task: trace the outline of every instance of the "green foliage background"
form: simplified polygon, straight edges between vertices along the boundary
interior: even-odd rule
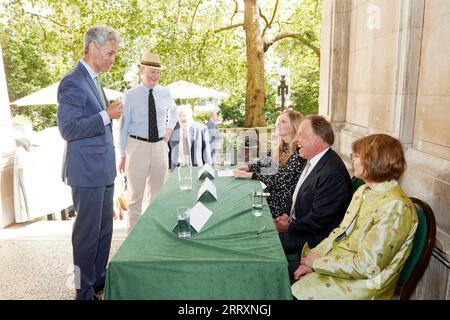
[[[136,65],[144,51],[150,50],[159,54],[163,63],[168,68],[162,73],[161,84],[167,84],[179,80],[185,80],[230,93],[230,98],[221,104],[221,113],[228,126],[243,126],[246,80],[245,35],[242,28],[219,32],[213,31],[225,26],[242,21],[242,14],[234,14],[234,0],[166,0],[156,1],[134,0],[65,0],[63,4],[55,0],[8,0],[0,3],[0,41],[3,51],[9,96],[11,102],[57,81],[76,64],[83,54],[83,34],[92,25],[107,25],[117,29],[121,34],[123,47],[110,71],[101,77],[106,87],[123,91],[127,88],[123,78],[130,65]],[[266,99],[265,112],[269,125],[273,124],[280,110],[276,103],[277,69],[282,66],[290,68],[289,83],[293,108],[304,113],[318,113],[319,58],[313,51],[298,41],[288,38],[274,44],[266,53]],[[310,42],[319,47],[321,0],[286,0],[278,2],[277,21],[265,35],[269,37],[280,31],[301,31]],[[37,106],[33,107],[12,107],[12,113],[30,118],[36,131],[56,124],[56,106]],[[270,17],[276,0],[260,1],[261,9],[265,16]]]

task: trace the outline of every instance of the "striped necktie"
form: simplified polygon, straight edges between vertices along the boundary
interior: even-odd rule
[[[101,101],[104,110],[105,108],[106,110],[106,102],[101,85],[100,79],[101,78],[97,75],[95,79],[96,85]]]

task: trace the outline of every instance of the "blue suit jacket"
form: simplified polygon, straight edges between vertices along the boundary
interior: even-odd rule
[[[211,155],[211,151],[209,134],[206,125],[201,124],[196,122],[192,122],[187,133],[188,145],[190,156],[191,165],[196,166],[203,166],[205,163],[212,164]],[[175,169],[178,163],[180,132],[180,126],[178,122],[177,123],[169,141],[169,167],[172,171]]]
[[[98,187],[113,184],[116,174],[115,153],[112,134],[112,124],[105,126],[100,113],[103,110],[101,100],[94,82],[86,69],[82,64],[78,63],[76,67],[63,77],[58,88],[58,105],[57,120],[59,129],[62,136],[67,142],[67,151],[65,161],[66,169],[63,175],[69,185],[81,187]]]

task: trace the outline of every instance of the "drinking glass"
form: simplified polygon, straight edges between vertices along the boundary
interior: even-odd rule
[[[192,167],[189,165],[179,165],[178,170],[179,188],[182,190],[191,190],[192,188]]]
[[[185,239],[186,238],[190,238],[191,234],[190,229],[190,215],[189,208],[187,207],[180,207],[175,210],[177,210],[178,230],[178,237],[181,238]]]

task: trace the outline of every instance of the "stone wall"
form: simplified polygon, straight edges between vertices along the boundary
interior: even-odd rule
[[[8,95],[4,70],[1,46],[0,49],[0,229],[14,222],[14,209],[13,186],[13,169],[14,163],[15,143],[10,111]]]
[[[433,209],[438,227],[436,246],[429,266],[413,297],[419,299],[450,299],[450,278],[449,274],[450,254],[450,132],[447,127],[450,123],[450,59],[448,55],[450,48],[450,0],[336,0],[323,2],[321,58],[321,75],[319,112],[329,118],[337,133],[338,140],[335,148],[349,164],[348,156],[351,151],[351,143],[357,138],[374,133],[385,133],[398,137],[405,147],[408,166],[401,183],[406,192],[427,202]]]

